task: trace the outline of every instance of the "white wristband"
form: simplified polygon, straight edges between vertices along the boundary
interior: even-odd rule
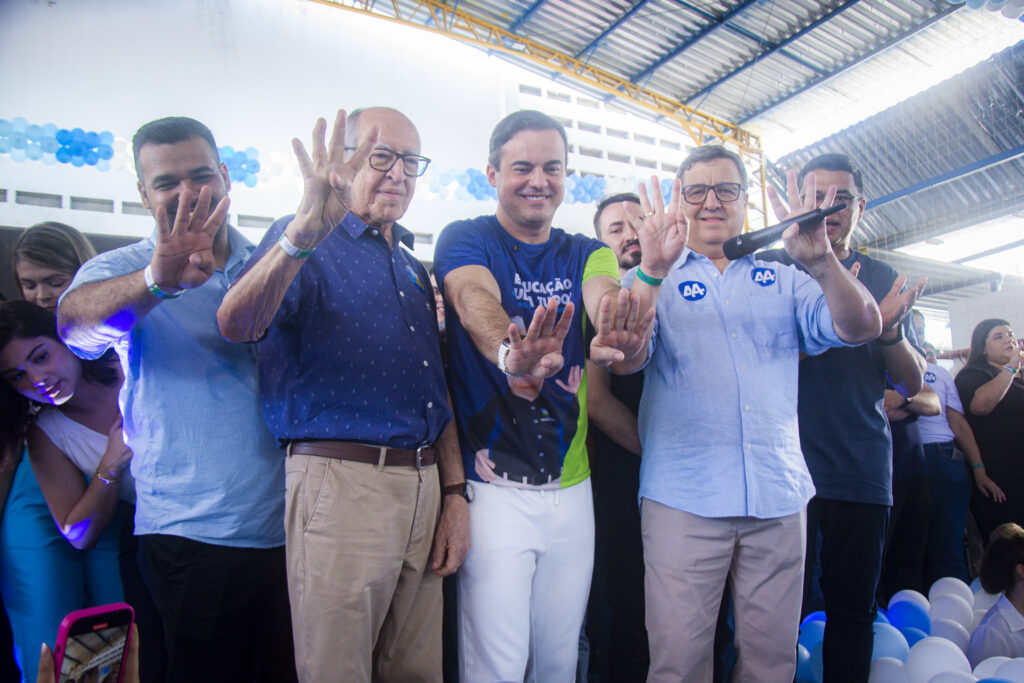
[[[287,254],[295,258],[304,259],[313,254],[315,249],[301,249],[292,243],[288,238],[286,233],[283,233],[278,241],[278,246]]]
[[[152,273],[151,264],[146,266],[143,272],[145,284],[151,293],[161,299],[171,299],[176,298],[182,294],[185,290],[180,290],[176,292],[168,292],[162,289],[155,281]]]

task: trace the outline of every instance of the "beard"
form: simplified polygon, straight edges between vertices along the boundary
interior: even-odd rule
[[[624,270],[628,270],[639,265],[642,259],[642,253],[638,250],[636,251],[628,251],[619,255],[618,261],[620,269]]]

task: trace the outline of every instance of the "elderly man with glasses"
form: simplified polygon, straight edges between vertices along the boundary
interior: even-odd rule
[[[867,341],[880,333],[880,315],[868,291],[837,261],[821,223],[801,229],[794,225],[784,235],[787,252],[811,273],[747,256],[732,262],[723,255],[723,243],[744,228],[747,173],[737,155],[716,145],[695,148],[681,164],[667,209],[656,187],[650,201],[642,195],[643,222],[688,225],[687,247],[667,272],[649,273],[642,264],[623,279],[633,289],[660,285],[654,333],[648,350],[629,362],[612,365],[613,371],[626,371],[647,361],[639,418],[643,454],[640,479],[641,518],[645,565],[646,616],[651,654],[648,682],[712,681],[714,633],[723,590],[729,580],[735,609],[738,658],[735,680],[777,682],[794,680],[805,543],[805,507],[815,491],[800,449],[796,410],[799,355]],[[770,193],[777,215],[795,216],[815,208],[815,195],[800,201],[794,175],[789,176],[790,213],[775,192]],[[831,204],[835,187],[827,188],[822,204]]]
[[[442,363],[433,295],[427,270],[398,243],[413,248],[413,234],[398,224],[430,159],[420,155],[420,138],[411,121],[395,109],[371,108],[337,116],[329,145],[324,144],[326,122],[321,118],[314,127],[312,160],[298,139],[292,142],[304,179],[304,194],[296,214],[273,224],[244,272],[227,294],[217,316],[222,334],[231,341],[260,341],[260,391],[264,418],[287,455],[285,525],[289,591],[298,671],[301,681],[441,681],[441,577],[456,571],[468,545],[468,499]]]

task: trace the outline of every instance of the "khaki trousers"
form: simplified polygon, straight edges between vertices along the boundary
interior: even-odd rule
[[[735,682],[762,681],[766,683],[793,681],[796,668],[796,650],[800,617],[806,528],[804,511],[784,517],[764,520],[750,517],[703,518],[644,499],[641,512],[645,565],[646,617],[651,653],[648,683],[711,682],[713,669],[713,644],[718,613],[727,577],[730,581],[736,621],[737,666],[733,678]]]
[[[429,565],[433,536],[440,509],[440,490],[436,465],[418,471],[410,467],[385,467],[308,455],[289,455],[286,462],[286,549],[289,594],[299,680],[306,683],[441,682],[441,579],[430,572]]]

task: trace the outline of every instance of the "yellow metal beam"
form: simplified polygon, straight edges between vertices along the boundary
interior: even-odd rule
[[[573,78],[590,86],[643,107],[680,124],[696,145],[704,145],[709,137],[721,143],[737,148],[742,155],[752,157],[759,166],[763,162],[759,137],[729,122],[701,112],[671,97],[637,86],[622,78],[448,6],[440,0],[392,0],[378,3],[371,0],[310,0],[317,3],[383,19],[453,38],[457,40],[524,59]],[[433,26],[425,25],[429,17]]]

